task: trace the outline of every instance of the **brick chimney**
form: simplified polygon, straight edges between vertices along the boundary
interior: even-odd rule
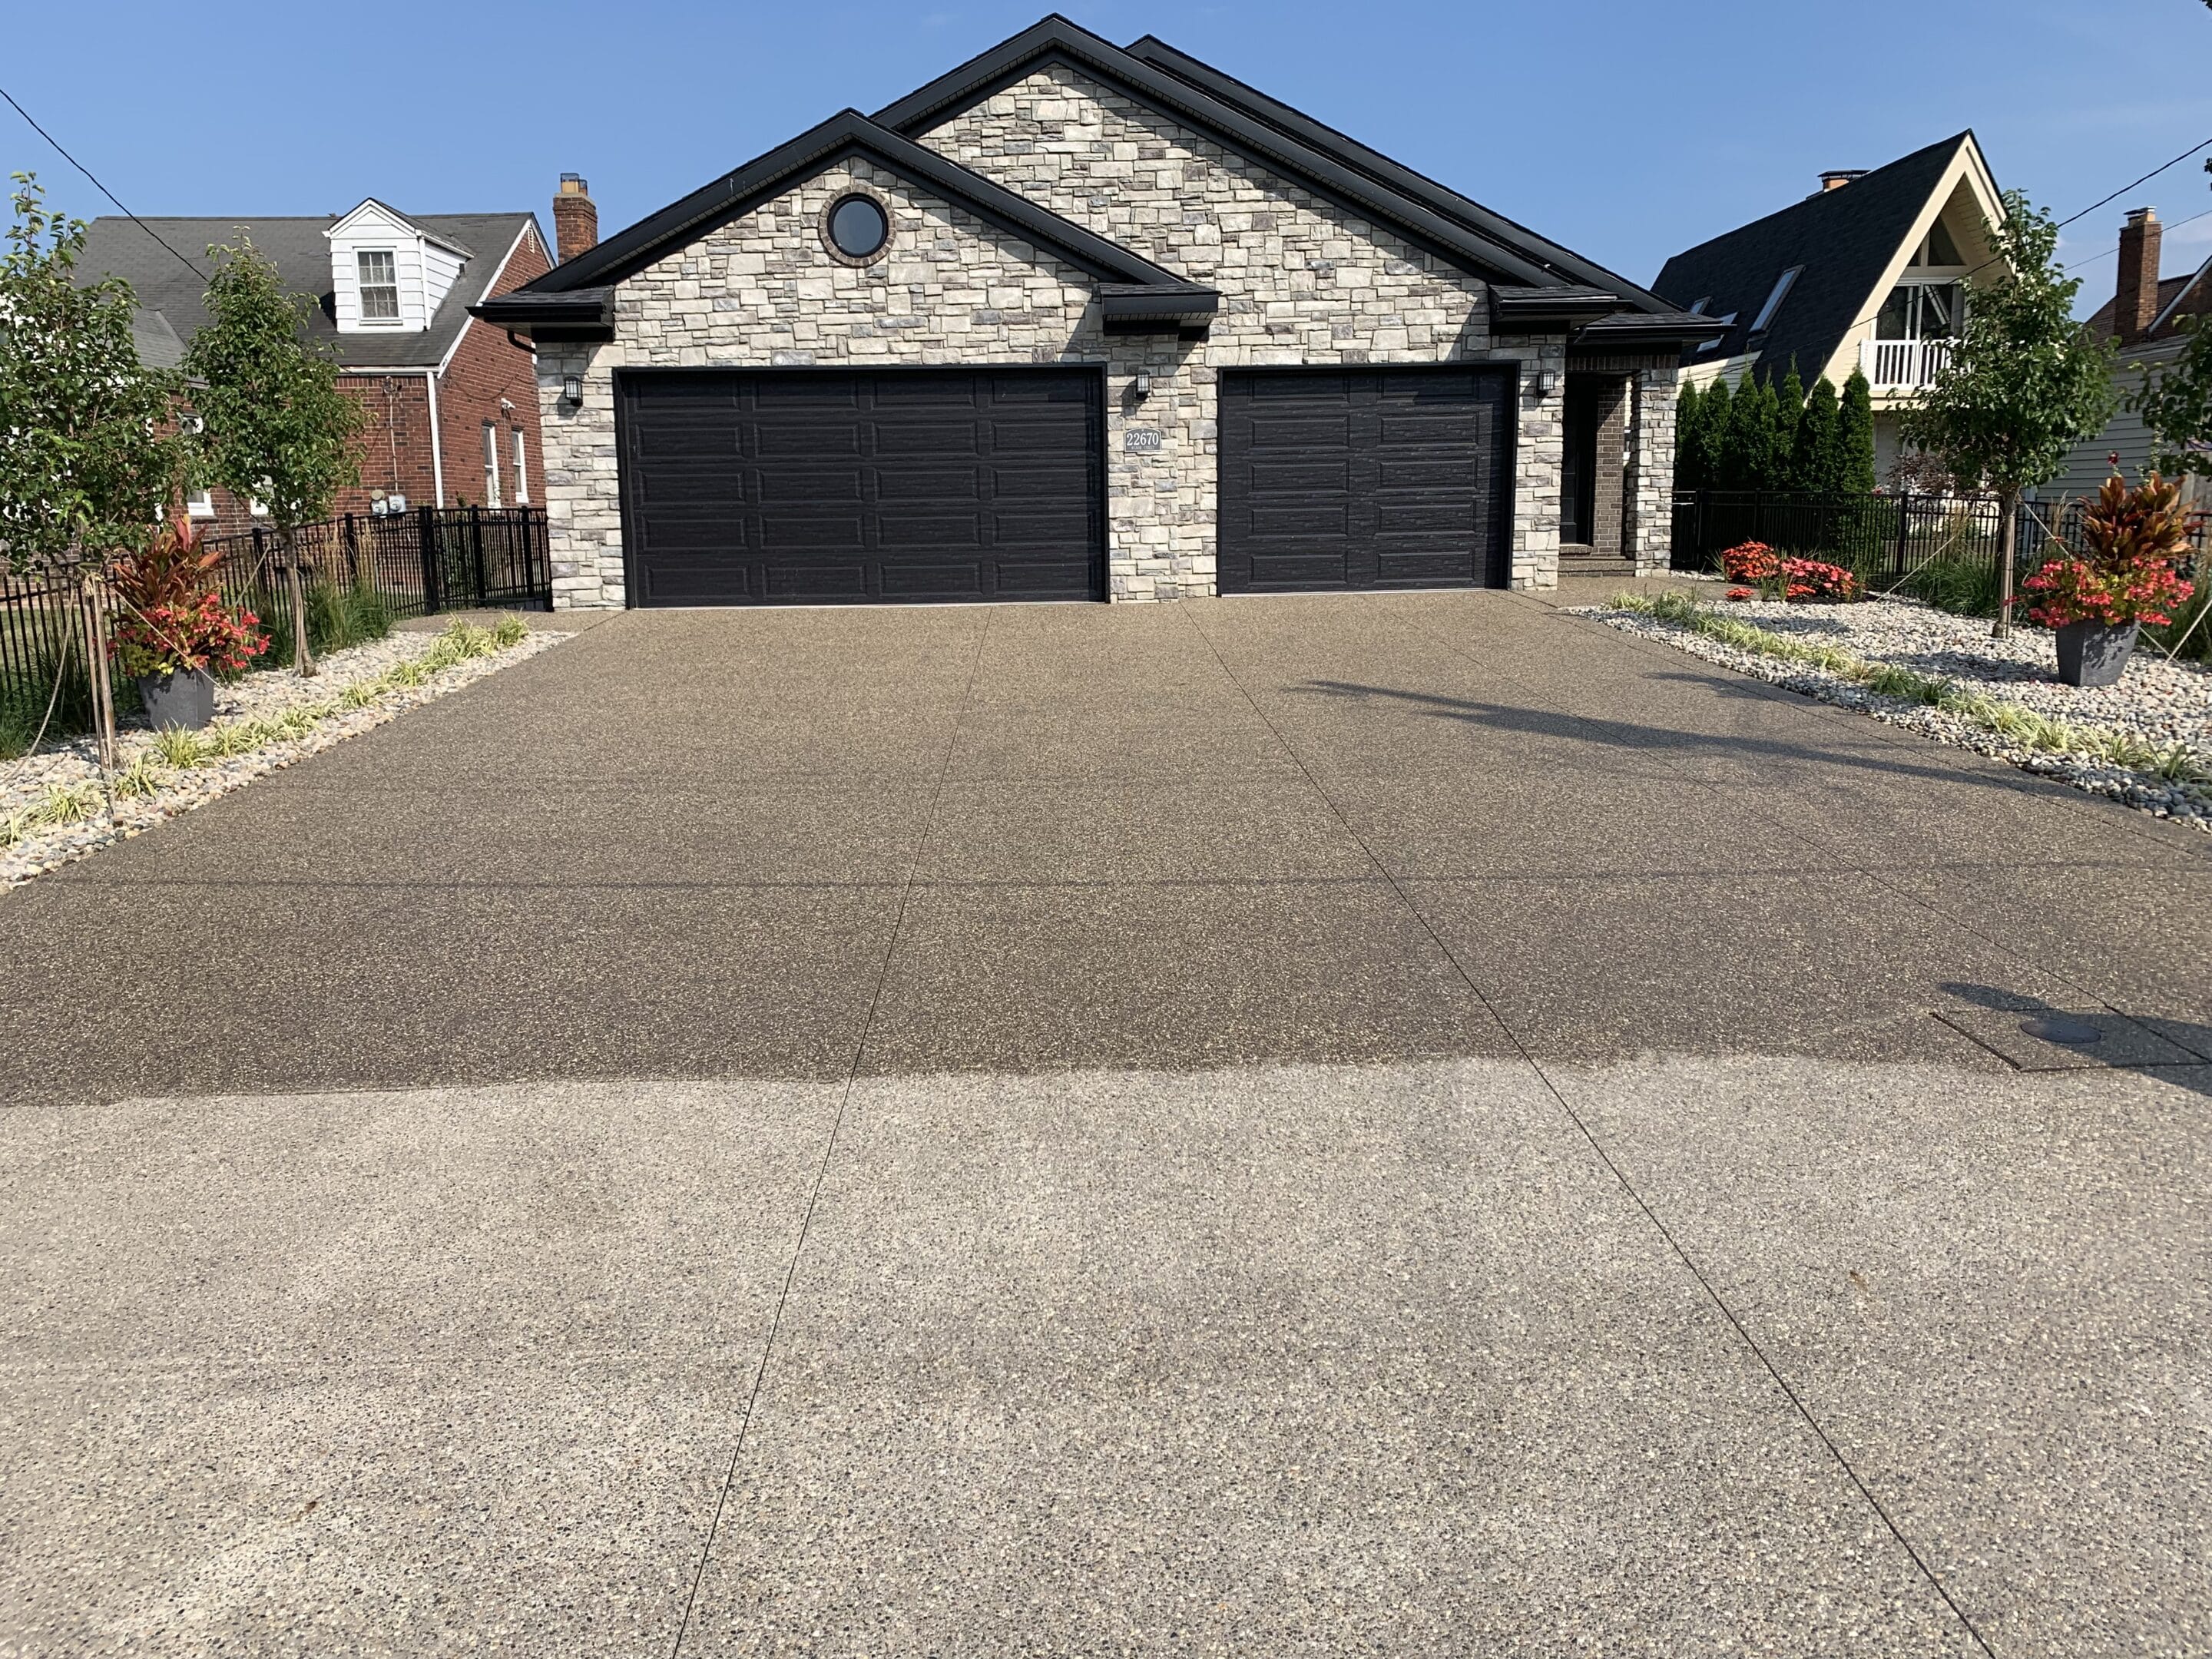
[[[2162,228],[2153,207],[2130,211],[2120,235],[2114,324],[2118,343],[2124,347],[2143,338],[2157,313]]]
[[[1821,188],[1820,194],[1840,188],[1865,175],[1866,169],[1824,170],[1819,176]]]
[[[598,241],[596,205],[589,196],[586,180],[575,173],[562,173],[560,178],[553,208],[559,262],[566,263],[593,247]]]

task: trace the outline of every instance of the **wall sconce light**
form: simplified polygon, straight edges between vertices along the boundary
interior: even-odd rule
[[[1559,377],[1556,371],[1549,369],[1540,369],[1534,377],[1534,388],[1540,397],[1548,398],[1559,389]]]
[[[1152,380],[1149,374],[1140,372],[1133,377],[1133,387],[1135,397],[1140,400],[1149,397],[1152,390]]]
[[[580,408],[583,399],[583,389],[580,377],[574,374],[564,377],[562,384],[561,400],[563,404],[571,409]]]

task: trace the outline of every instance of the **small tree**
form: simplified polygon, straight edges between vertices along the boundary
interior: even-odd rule
[[[1675,453],[1675,489],[1695,489],[1705,487],[1705,481],[1698,472],[1698,465],[1702,459],[1701,401],[1695,383],[1686,380],[1680,384],[1678,398]]]
[[[8,568],[85,571],[148,541],[181,479],[182,453],[171,422],[173,378],[141,366],[131,333],[134,295],[128,283],[114,277],[80,287],[73,273],[87,231],[83,222],[48,212],[33,174],[17,173],[7,256],[0,258],[0,552]]]
[[[1838,401],[1834,385],[1824,375],[1817,380],[1805,401],[1792,452],[1791,473],[1794,489],[1819,495],[1835,494],[1841,489],[1838,474]]]
[[[1767,488],[1778,405],[1772,388],[1764,382],[1748,380],[1738,386],[1730,404],[1728,428],[1723,446],[1723,482],[1731,489],[1756,490]]]
[[[1777,413],[1771,435],[1770,456],[1767,471],[1768,487],[1783,489],[1801,489],[1794,464],[1799,433],[1803,421],[1806,394],[1793,357],[1777,392]]]
[[[2114,408],[2108,343],[2076,324],[2070,307],[2080,284],[2052,264],[2057,232],[2048,214],[2033,209],[2019,191],[2007,191],[2004,223],[1990,228],[1990,244],[2009,276],[1972,295],[1964,331],[1931,386],[1905,410],[1899,428],[1905,441],[1938,455],[1956,476],[1976,480],[1998,495],[2002,517],[1998,636],[2008,636],[2014,585],[2017,505],[2024,490],[2055,477],[2074,445],[2100,431]]]
[[[1842,392],[1836,429],[1836,447],[1830,468],[1836,489],[1844,493],[1871,494],[1875,487],[1874,426],[1870,384],[1861,368],[1854,368]]]
[[[1701,488],[1714,489],[1725,487],[1728,437],[1732,418],[1732,391],[1725,378],[1715,378],[1700,395],[1698,434],[1700,447],[1697,463]]]
[[[364,420],[358,403],[338,389],[337,366],[304,332],[313,301],[285,292],[276,267],[245,240],[238,248],[210,247],[217,268],[205,295],[210,320],[195,333],[185,359],[202,426],[201,442],[209,475],[236,495],[257,499],[266,507],[285,559],[292,611],[295,660],[302,675],[314,674],[298,558],[297,532],[301,525],[329,516],[339,491],[359,482],[358,459],[353,441]]]
[[[2183,325],[2188,337],[2179,355],[2161,368],[2144,368],[2142,385],[2128,398],[2129,407],[2139,413],[2156,442],[2153,467],[2173,476],[2191,473],[2212,476],[2212,319],[2199,315]]]

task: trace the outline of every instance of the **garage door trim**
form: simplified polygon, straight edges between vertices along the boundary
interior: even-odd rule
[[[617,495],[626,608],[686,608],[680,605],[644,605],[632,464],[632,403],[639,389],[658,380],[708,375],[791,380],[973,375],[1015,376],[1081,380],[1086,391],[1089,431],[1085,457],[1089,471],[1087,569],[1089,592],[1083,602],[1103,601],[1108,596],[1107,552],[1109,539],[1108,493],[1111,488],[1107,416],[1108,364],[1080,362],[963,362],[883,364],[840,362],[813,365],[704,364],[631,366],[616,368],[611,376],[617,479]],[[872,595],[868,602],[883,604],[1045,603],[1079,601],[987,597],[977,599],[909,599]],[[760,600],[738,608],[841,604],[837,599]],[[707,603],[692,608],[725,608]]]

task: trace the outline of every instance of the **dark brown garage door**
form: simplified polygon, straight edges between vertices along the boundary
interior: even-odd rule
[[[619,376],[624,527],[635,604],[660,605],[1082,599],[1104,597],[1102,386],[1097,373],[1010,370],[637,372]]]
[[[1224,592],[1506,585],[1510,520],[1511,372],[1485,368],[1228,374],[1221,391],[1221,520],[1218,568]]]

